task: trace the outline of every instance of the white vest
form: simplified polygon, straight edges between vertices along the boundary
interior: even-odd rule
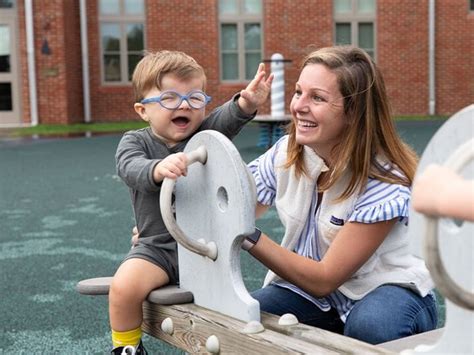
[[[350,279],[340,286],[338,290],[350,299],[358,300],[379,286],[385,284],[395,284],[412,289],[424,297],[434,286],[423,260],[410,254],[407,229],[402,223],[396,223],[384,241],[364,265],[352,275]],[[286,161],[287,153],[287,141],[281,143],[275,158],[275,170],[277,185],[275,204],[282,223],[285,227],[285,233],[281,245],[289,250],[293,250],[308,218],[312,197],[316,188],[316,184],[319,174],[327,169],[323,160],[309,147],[304,146],[304,161],[309,177],[303,175],[297,180],[294,165],[289,170],[283,167]],[[334,201],[344,190],[347,185],[349,176],[345,175],[334,185],[324,193],[319,209],[318,232],[321,254],[324,255],[341,227],[329,222],[332,217],[346,222],[354,210],[358,194],[354,194],[344,201],[335,203]],[[276,280],[280,277],[269,270],[263,285],[267,285],[272,281]]]

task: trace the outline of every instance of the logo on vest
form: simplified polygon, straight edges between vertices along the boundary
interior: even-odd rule
[[[342,219],[340,219],[334,216],[331,216],[330,223],[335,225],[340,226],[344,225],[344,220]]]

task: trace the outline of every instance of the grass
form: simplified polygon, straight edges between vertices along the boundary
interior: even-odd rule
[[[134,121],[101,123],[81,123],[65,125],[55,124],[56,125],[42,124],[32,127],[13,128],[2,131],[0,128],[0,136],[4,135],[11,137],[20,137],[36,135],[45,136],[63,136],[81,134],[88,132],[93,133],[118,133],[141,128],[146,126],[148,124],[140,120]],[[408,121],[439,120],[443,120],[447,119],[447,116],[397,116],[395,120]]]

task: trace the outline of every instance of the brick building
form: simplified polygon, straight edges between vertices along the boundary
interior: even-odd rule
[[[270,58],[273,53],[280,53],[292,62],[285,64],[286,96],[287,109],[299,70],[299,62],[309,48],[351,43],[367,50],[375,59],[383,71],[395,115],[449,115],[474,102],[474,0],[175,0],[0,0],[0,126],[8,125],[118,121],[135,119],[129,77],[143,50],[176,49],[189,53],[205,68],[208,78],[208,92],[213,98],[213,105],[221,103],[242,88],[255,71],[258,61]],[[261,113],[270,113],[269,104]]]

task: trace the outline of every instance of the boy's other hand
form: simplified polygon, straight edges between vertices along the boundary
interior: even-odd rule
[[[449,168],[435,164],[429,164],[426,168],[417,178],[412,188],[412,204],[414,209],[419,212],[432,216],[439,216],[443,215],[442,210],[442,205],[447,204],[454,203],[452,194],[454,190],[452,186],[462,186],[462,177]]]
[[[138,244],[139,233],[138,230],[137,226],[134,226],[132,230],[132,234],[131,241],[132,248]]]
[[[238,100],[238,104],[241,110],[247,114],[251,114],[255,112],[259,106],[261,106],[268,98],[271,90],[271,86],[273,79],[273,74],[269,75],[266,79],[265,65],[262,63],[260,63],[256,74],[254,78],[248,85],[245,89],[240,92],[240,96]]]
[[[181,176],[186,176],[187,172],[187,167],[188,163],[186,155],[181,152],[180,153],[172,154],[168,156],[156,165],[153,171],[153,176],[154,180],[158,183],[162,181],[166,178],[176,179]]]

